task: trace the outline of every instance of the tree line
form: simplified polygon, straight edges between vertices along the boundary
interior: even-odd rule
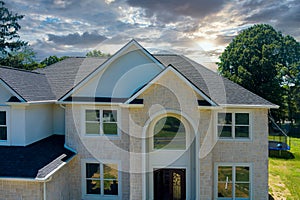
[[[240,32],[231,42],[220,56],[220,62],[217,63],[219,74],[229,79],[271,102],[280,106],[279,110],[272,110],[272,114],[277,121],[282,121],[289,120],[291,123],[300,118],[300,43],[291,36],[283,34],[267,24],[258,24]],[[27,42],[20,39],[18,32],[21,28],[18,22],[25,16],[13,13],[6,8],[4,2],[0,0],[0,65],[2,65],[31,70],[44,67],[60,61],[68,57],[50,56],[38,63],[35,58],[36,54]],[[103,53],[99,50],[92,50],[85,55],[88,57],[108,57],[111,55]]]
[[[24,15],[20,15],[11,11],[6,7],[4,2],[0,0],[0,65],[6,66],[28,70],[33,70],[38,68],[42,68],[68,58],[67,56],[59,57],[55,55],[50,56],[39,62],[36,59],[36,53],[28,43],[28,42],[21,40],[18,31],[22,28],[18,22],[19,20],[23,19]],[[88,57],[107,57],[111,55],[104,53],[99,50],[92,50],[85,55]]]

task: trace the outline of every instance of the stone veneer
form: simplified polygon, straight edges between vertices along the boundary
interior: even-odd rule
[[[214,167],[217,162],[236,163],[248,163],[252,164],[252,190],[253,194],[252,199],[267,199],[268,191],[268,147],[267,136],[268,132],[267,119],[267,109],[249,109],[243,110],[252,112],[253,123],[252,130],[252,140],[248,142],[226,141],[216,141],[214,115],[216,111],[207,109],[198,109],[197,100],[202,98],[197,94],[183,81],[176,76],[173,72],[169,71],[160,79],[156,83],[152,85],[138,97],[144,99],[144,107],[140,108],[119,108],[121,112],[119,112],[122,131],[120,137],[115,139],[110,139],[106,137],[86,137],[81,134],[82,116],[83,108],[90,105],[66,105],[66,142],[68,146],[76,150],[78,154],[72,165],[70,193],[74,199],[79,199],[82,197],[81,184],[81,159],[95,158],[101,160],[117,160],[121,161],[122,171],[122,199],[142,199],[143,186],[142,155],[143,134],[145,130],[147,135],[147,128],[144,128],[151,119],[149,118],[160,112],[178,111],[188,117],[191,126],[196,128],[196,135],[200,136],[197,142],[200,146],[200,149],[196,149],[196,154],[200,156],[196,161],[200,167],[199,175],[200,185],[196,189],[201,199],[214,199]],[[104,106],[96,106],[101,109],[110,107]],[[193,138],[194,133],[191,133]]]

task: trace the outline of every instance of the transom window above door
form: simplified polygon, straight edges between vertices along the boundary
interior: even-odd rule
[[[176,150],[185,150],[186,148],[186,129],[184,125],[178,118],[170,116],[166,116],[168,117],[164,117],[157,121],[154,127],[153,140],[153,149],[157,149]]]

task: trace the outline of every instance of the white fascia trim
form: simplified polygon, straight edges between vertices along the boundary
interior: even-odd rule
[[[11,94],[15,96],[22,102],[26,102],[26,100],[18,94],[5,82],[1,79],[0,80],[0,84],[6,88]]]
[[[143,108],[144,106],[144,104],[120,104],[120,107],[125,108]]]
[[[101,102],[58,102],[55,104],[71,105],[84,105],[82,104],[87,105],[99,105],[103,106],[101,105],[106,106],[104,105],[111,106],[120,106],[124,103],[117,103]]]
[[[133,96],[124,103],[124,104],[128,104],[133,100],[140,95],[146,90],[153,84],[159,80],[163,75],[169,71],[171,71],[174,73],[189,86],[195,91],[202,97],[212,105],[215,106],[217,106],[218,105],[209,98],[201,91],[192,84],[183,76],[176,70],[170,65],[166,68],[166,69],[159,74],[153,79],[143,88]]]
[[[83,81],[82,81],[78,84],[71,90],[62,97],[59,101],[60,102],[64,101],[66,98],[73,94],[76,90],[80,88],[93,78],[97,73],[105,69],[106,68],[113,62],[118,58],[123,55],[126,50],[129,49],[133,44],[154,62],[158,65],[163,69],[164,69],[164,66],[160,63],[148,52],[138,43],[134,40],[132,40],[124,46],[112,56],[106,60],[103,64],[90,74],[86,77],[85,77]]]
[[[77,154],[77,151],[65,144],[64,143],[64,148],[65,148],[73,152],[73,153]]]
[[[273,109],[277,109],[280,107],[277,105],[259,105],[243,104],[221,104],[219,105],[223,108],[265,108],[270,109],[275,108]]]
[[[22,178],[8,177],[0,177],[0,180],[11,181],[19,181],[32,182],[36,182],[38,181],[34,178]]]
[[[216,110],[221,109],[224,107],[220,106],[198,106],[198,109],[201,110]]]

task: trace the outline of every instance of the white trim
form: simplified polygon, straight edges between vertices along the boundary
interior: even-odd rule
[[[120,104],[119,106],[123,108],[143,108],[144,106],[144,104]]]
[[[59,99],[59,103],[60,102],[64,101],[67,97],[71,96],[75,91],[83,86],[89,81],[98,73],[106,68],[117,59],[123,55],[130,47],[134,45],[135,46],[141,51],[150,59],[156,64],[163,69],[164,69],[164,66],[160,63],[148,52],[137,42],[134,40],[132,40],[124,46],[117,52],[112,56],[109,58],[94,71],[86,77],[72,89]]]
[[[214,165],[214,184],[213,188],[214,194],[214,199],[217,200],[218,200],[218,168],[219,166],[223,166],[226,167],[226,166],[234,168],[233,170],[232,168],[233,173],[232,174],[232,185],[236,184],[235,183],[235,175],[236,167],[249,167],[249,182],[250,187],[249,198],[251,200],[253,196],[253,164],[251,163],[243,163],[236,162],[238,163],[224,162],[216,162]],[[235,187],[232,187],[233,191],[232,190],[233,195],[235,195]],[[228,199],[232,199],[235,200],[236,198],[233,196],[232,198],[228,198]],[[220,200],[223,198],[219,198]]]
[[[18,98],[21,102],[25,102],[27,101],[16,92],[5,82],[1,79],[0,80],[0,84],[6,89],[14,96]]]
[[[151,86],[154,84],[163,76],[168,72],[171,71],[176,75],[197,93],[207,101],[213,106],[217,106],[218,105],[214,102],[207,96],[201,91],[197,88],[188,80],[176,70],[170,65],[168,67],[159,74],[153,79],[144,87],[138,92],[126,101],[124,104],[129,104],[129,103],[140,95]]]
[[[253,112],[249,110],[236,109],[232,109],[228,110],[224,109],[222,110],[218,110],[214,112],[214,122],[215,120],[214,130],[216,137],[218,140],[218,141],[237,142],[252,142],[253,138]],[[249,114],[249,137],[247,138],[236,138],[235,135],[232,135],[232,138],[220,137],[219,138],[218,131],[218,113],[228,113],[232,114],[232,125],[231,123],[232,130],[232,134],[235,133],[235,130],[234,130],[236,126],[235,121],[235,114],[240,113],[245,113]]]
[[[120,200],[122,199],[122,164],[120,160],[103,159],[87,158],[83,158],[85,159],[81,159],[81,181],[82,195],[82,199],[87,199],[85,198],[92,199],[98,199],[117,200],[117,199]],[[117,164],[118,166],[118,195],[110,195],[98,194],[100,195],[94,194],[86,194],[86,164],[88,163],[92,163],[99,164],[100,166],[100,174],[103,172],[103,164]],[[100,175],[99,180],[100,178],[101,189],[103,188],[104,190],[102,183],[104,180],[104,178]]]
[[[6,132],[7,136],[6,134],[7,139],[5,140],[0,140],[0,146],[7,146],[11,145],[11,108],[7,106],[0,106],[0,111],[4,111],[6,115],[6,125],[2,127],[6,127]]]
[[[196,139],[198,134],[198,129],[195,122],[185,113],[181,111],[171,109],[167,109],[167,110],[162,111],[152,114],[147,121],[146,121],[142,131],[142,152],[145,156],[142,157],[142,170],[145,172],[149,169],[148,157],[147,150],[147,134],[151,125],[153,121],[154,120],[160,117],[166,116],[170,114],[181,116],[186,120],[189,125],[188,128],[191,128],[190,132],[194,131],[192,132],[196,135]],[[147,179],[148,173],[143,173],[142,178],[142,198],[143,200],[147,200],[147,187],[149,183],[148,184]],[[195,180],[196,184],[195,188],[197,193],[195,197],[200,196],[200,190],[199,192],[200,184],[200,176],[196,176]],[[197,163],[200,161],[199,157],[196,155],[198,155],[195,151],[195,163]],[[199,146],[199,140],[195,140],[195,147]],[[196,166],[198,166],[195,171],[200,175],[199,171],[200,167],[196,164]],[[171,168],[174,166],[168,166]],[[180,167],[183,168],[184,166]],[[193,166],[190,167],[193,168]]]
[[[273,109],[271,108],[275,109],[277,109],[280,107],[277,105],[261,105],[257,104],[257,105],[252,104],[254,105],[248,104],[220,104],[218,105],[224,108],[238,108],[236,109],[241,108],[262,108]]]
[[[110,139],[120,139],[121,135],[122,126],[121,121],[122,121],[121,117],[122,115],[121,110],[119,107],[115,106],[108,106],[104,107],[96,106],[90,106],[82,105],[80,111],[81,109],[81,115],[80,119],[81,123],[81,136],[87,138],[101,138],[106,137]],[[102,130],[101,129],[103,125],[102,118],[103,110],[108,110],[117,111],[117,123],[116,121],[117,127],[117,133],[116,135],[104,134]],[[99,116],[100,114],[100,122],[99,120],[100,126],[100,133],[98,134],[86,134],[86,128],[85,111],[88,110],[98,110],[100,111]]]

